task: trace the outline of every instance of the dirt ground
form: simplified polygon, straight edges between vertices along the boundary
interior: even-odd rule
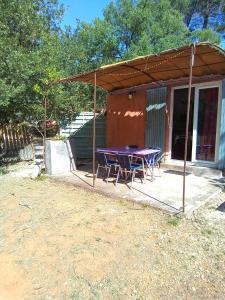
[[[223,192],[216,198],[210,200],[206,206],[200,209],[191,217],[182,219],[166,214],[162,211],[120,200],[114,200],[89,191],[85,191],[72,186],[52,182],[48,179],[38,180],[12,178],[8,175],[2,175],[0,179],[0,300],[37,300],[98,299],[225,299],[225,212],[216,209],[225,199]]]

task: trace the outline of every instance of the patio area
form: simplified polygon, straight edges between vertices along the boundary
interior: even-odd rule
[[[100,176],[96,179],[95,188],[92,187],[93,179],[92,175],[91,162],[78,165],[78,170],[70,173],[63,174],[52,176],[54,180],[70,184],[94,191],[105,195],[111,198],[129,200],[134,202],[152,206],[156,208],[161,209],[173,214],[177,214],[182,213],[182,185],[183,179],[182,172],[168,169],[161,169],[161,177],[157,169],[155,171],[155,180],[151,182],[151,176],[147,177],[146,183],[142,183],[140,179],[136,178],[133,184],[133,189],[130,188],[130,183],[119,182],[116,186],[115,183],[115,178],[109,177],[108,183]],[[191,173],[187,173],[186,180],[186,199],[185,214],[189,214],[191,213],[205,203],[206,203],[209,198],[221,192],[223,187],[220,180],[212,179],[196,176]]]

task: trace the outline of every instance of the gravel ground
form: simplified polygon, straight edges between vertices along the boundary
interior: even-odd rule
[[[221,211],[217,209],[225,200],[223,193],[209,201],[207,205],[198,210],[195,214],[187,218],[180,218],[149,207],[135,204],[122,200],[113,200],[92,192],[76,188],[70,185],[55,183],[44,177],[35,180],[14,178],[8,175],[1,175],[0,181],[0,300],[11,300],[85,299],[225,299],[225,213],[222,206]]]

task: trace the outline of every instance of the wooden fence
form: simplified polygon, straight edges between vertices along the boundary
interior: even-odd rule
[[[9,123],[11,124],[0,124],[0,157],[16,157],[19,155],[19,151],[31,143],[31,139],[26,126],[21,124],[13,124]]]

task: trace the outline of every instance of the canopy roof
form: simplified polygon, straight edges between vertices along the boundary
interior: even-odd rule
[[[188,77],[190,65],[191,45],[190,45],[179,48],[164,51],[156,55],[141,56],[131,60],[119,62],[114,64],[103,66],[93,71],[62,79],[58,82],[69,82],[76,81],[94,84],[94,75],[96,72],[97,85],[107,91],[110,92],[120,89],[128,88],[144,84]],[[198,77],[206,75],[225,75],[225,51],[220,47],[207,43],[200,43],[195,45],[195,57],[193,69],[193,76]]]

